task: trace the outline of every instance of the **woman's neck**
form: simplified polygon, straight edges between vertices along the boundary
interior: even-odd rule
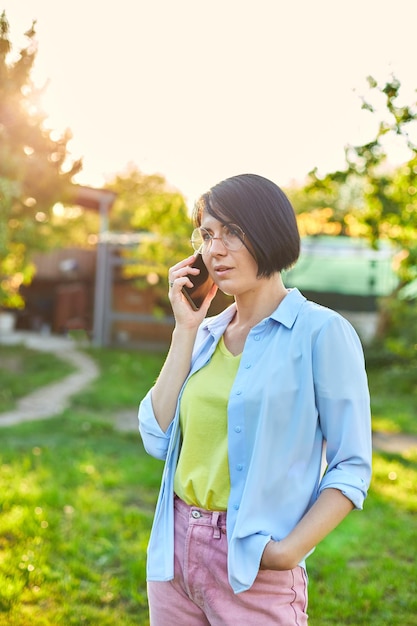
[[[288,292],[283,283],[280,275],[275,275],[270,279],[263,279],[258,288],[244,294],[235,296],[236,306],[236,312],[233,318],[228,325],[225,331],[224,336],[225,345],[232,354],[236,355],[242,353],[247,336],[251,329],[268,316],[275,310],[285,297]]]
[[[284,299],[288,292],[284,285],[280,274],[275,274],[270,278],[261,280],[259,284],[259,288],[241,295],[236,295],[235,298],[237,310],[232,322],[238,327],[250,329],[272,313]]]

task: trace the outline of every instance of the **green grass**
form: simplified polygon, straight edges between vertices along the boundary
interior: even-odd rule
[[[138,433],[119,433],[112,425],[118,410],[134,409],[156,377],[163,356],[115,350],[89,350],[99,364],[102,374],[88,390],[77,396],[71,408],[55,419],[0,429],[0,626],[59,625],[148,626],[145,574],[146,548],[163,464],[145,454]],[[417,582],[415,560],[417,540],[417,455],[415,451],[407,455],[375,454],[373,483],[363,512],[355,512],[319,546],[308,562],[310,581],[310,626],[408,626],[417,625]],[[389,408],[385,410],[385,400],[395,407],[396,389],[387,392],[376,371],[371,384],[381,393],[373,398],[382,417],[391,419]],[[406,407],[406,395],[399,394],[398,401],[410,419],[415,418]],[[399,428],[396,411],[392,418],[395,428]],[[0,389],[3,383],[4,371],[0,369]]]
[[[406,366],[388,365],[378,368],[373,367],[368,370],[369,385],[371,394],[374,430],[389,432],[402,432],[417,435],[417,361]]]
[[[99,421],[89,412],[66,412],[53,424],[45,422],[10,428],[2,441],[0,484],[2,499],[0,522],[0,624],[64,624],[146,624],[145,551],[160,476],[161,464],[145,456],[138,434],[122,435],[114,432],[110,425]]]
[[[138,433],[123,434],[115,431],[112,422],[117,411],[128,407],[134,409],[155,378],[163,357],[144,354],[91,350],[90,354],[98,361],[103,374],[88,390],[77,397],[74,406],[56,419],[7,428],[1,431],[0,480],[0,625],[22,626],[27,624],[54,625],[62,624],[139,625],[148,623],[145,575],[146,547],[163,465],[145,454]]]
[[[164,357],[160,354],[143,353],[112,349],[102,350],[91,349],[86,352],[98,362],[102,375],[86,390],[82,392],[74,398],[73,405],[75,410],[87,407],[90,410],[101,413],[105,410],[110,413],[116,409],[128,409],[137,406],[139,401],[155,381],[162,364]]]
[[[409,626],[417,624],[417,585],[415,551],[417,543],[417,453],[412,457],[405,459],[399,455],[374,454],[374,474],[371,489],[362,512],[354,512],[330,535],[320,544],[308,561],[310,581],[310,610],[312,626],[348,625],[359,626]]]
[[[60,379],[75,370],[71,365],[49,353],[32,350],[22,345],[14,346],[0,345],[0,413],[12,409],[15,405],[17,400],[37,388]]]

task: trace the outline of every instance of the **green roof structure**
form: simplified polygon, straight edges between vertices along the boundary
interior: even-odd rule
[[[392,266],[392,261],[395,251],[388,243],[381,242],[377,250],[372,249],[367,241],[362,239],[343,236],[329,236],[321,235],[302,238],[300,258],[295,266],[286,272],[284,277],[287,287],[297,287],[302,291],[370,297],[378,297],[390,295],[399,283]]]

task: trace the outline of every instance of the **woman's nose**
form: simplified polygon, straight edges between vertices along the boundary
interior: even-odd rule
[[[211,240],[210,253],[214,255],[219,254],[225,254],[227,251],[226,247],[221,237],[213,237]]]

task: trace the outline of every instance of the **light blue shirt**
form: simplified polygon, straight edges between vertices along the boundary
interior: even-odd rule
[[[231,485],[227,514],[228,562],[229,581],[235,593],[249,589],[256,577],[264,548],[271,539],[279,540],[287,536],[312,505],[322,490],[328,488],[338,489],[353,502],[355,508],[361,509],[370,483],[372,451],[369,395],[362,348],[358,336],[348,321],[337,313],[306,300],[297,289],[292,289],[270,316],[251,329],[246,341],[228,403],[228,449]],[[150,582],[171,580],[174,574],[173,499],[173,481],[180,447],[179,401],[173,421],[166,432],[162,431],[154,417],[150,391],[139,406],[139,429],[147,452],[160,459],[166,459],[148,550],[147,575]],[[234,303],[219,315],[205,320],[199,329],[194,348],[189,376],[205,365],[211,357],[220,338],[236,311]],[[327,456],[323,465],[323,450]]]

